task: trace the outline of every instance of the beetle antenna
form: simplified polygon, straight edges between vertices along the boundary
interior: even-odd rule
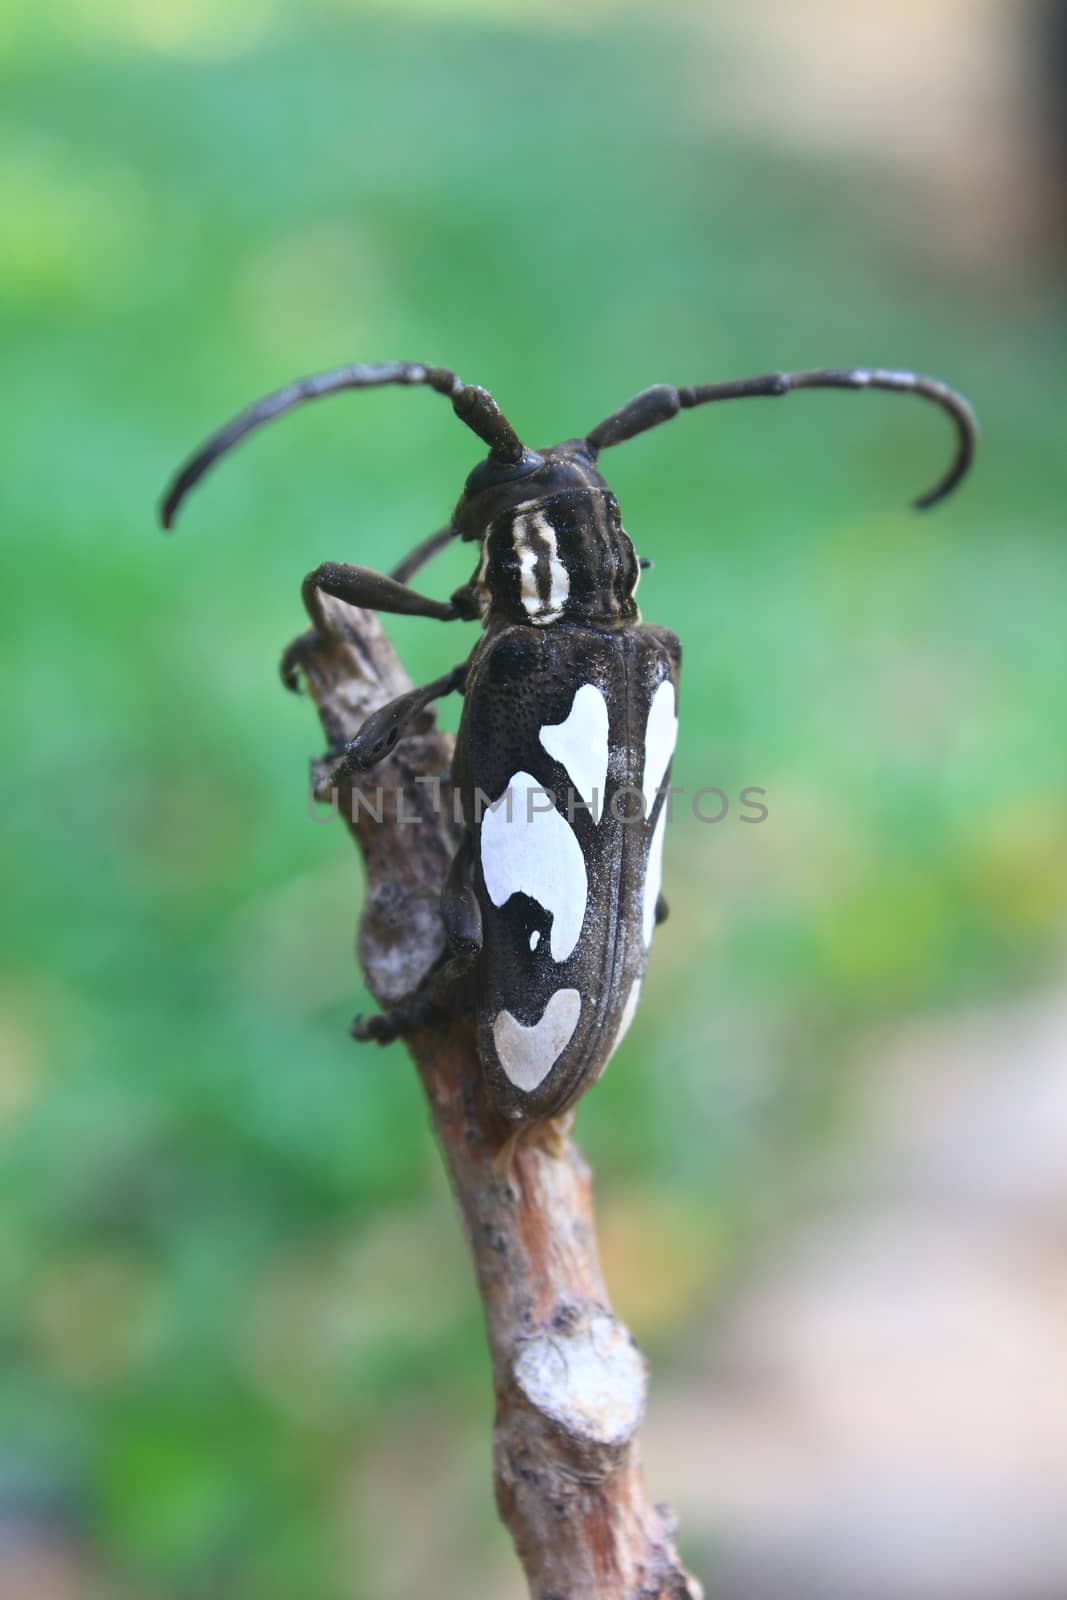
[[[356,364],[299,379],[254,403],[209,438],[173,478],[161,502],[160,514],[163,527],[171,528],[182,501],[217,460],[257,428],[307,401],[351,389],[363,389],[393,384],[427,386],[450,398],[456,415],[488,445],[492,458],[511,465],[521,460],[524,448],[520,440],[490,394],[481,387],[464,384],[454,373],[446,369],[411,363]]]
[[[913,501],[915,509],[926,509],[946,497],[959,483],[973,462],[978,433],[977,419],[967,400],[943,382],[907,371],[860,369],[816,369],[792,373],[771,373],[740,380],[677,389],[662,384],[643,391],[593,429],[585,441],[594,455],[604,448],[616,445],[674,417],[679,410],[723,400],[761,396],[780,397],[794,390],[813,388],[878,389],[911,392],[940,406],[951,418],[957,431],[957,449],[948,470],[936,484]]]

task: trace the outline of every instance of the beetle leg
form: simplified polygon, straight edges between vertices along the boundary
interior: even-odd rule
[[[396,579],[359,566],[330,562],[322,564],[303,579],[302,596],[305,607],[314,625],[290,644],[282,654],[280,672],[284,686],[295,692],[298,687],[298,672],[311,652],[320,645],[322,636],[327,630],[321,604],[321,594],[328,594],[357,607],[389,613],[428,617],[443,621],[473,620],[480,615],[479,602],[469,584],[457,589],[449,601],[441,601],[419,594]],[[418,548],[425,551],[429,540]],[[414,551],[409,561],[419,553]]]
[[[372,1042],[384,1046],[442,1017],[445,1013],[438,993],[433,989],[419,992],[385,1011],[369,1015],[357,1014],[349,1027],[350,1036],[359,1042]]]
[[[384,1045],[450,1013],[455,1008],[454,985],[468,972],[480,953],[483,941],[481,912],[471,884],[472,847],[468,834],[459,847],[448,870],[441,898],[443,920],[451,953],[430,975],[415,993],[383,1012],[354,1018],[350,1028],[351,1036],[361,1042],[373,1042]]]
[[[483,933],[481,909],[472,885],[472,845],[469,832],[458,848],[447,873],[442,892],[441,905],[446,934],[452,953],[442,972],[443,979],[452,980],[463,975],[475,962],[482,949]]]
[[[469,663],[463,662],[426,686],[409,691],[382,706],[368,717],[346,748],[333,774],[334,783],[344,772],[369,770],[393,750],[406,726],[433,701],[453,692],[463,691]]]
[[[279,670],[283,685],[294,694],[300,693],[299,673],[306,668],[308,656],[323,644],[323,638],[319,631],[313,628],[305,631],[290,642],[284,649],[279,664]]]
[[[304,579],[302,590],[306,606],[313,617],[316,613],[315,597],[318,592],[324,592],[354,606],[388,613],[427,617],[442,621],[473,620],[478,613],[467,603],[467,589],[459,590],[451,600],[442,601],[418,594],[403,583],[367,568],[341,563],[328,562],[322,564]]]
[[[669,915],[669,904],[661,892],[657,898],[655,909],[655,925],[657,926],[666,921]]]

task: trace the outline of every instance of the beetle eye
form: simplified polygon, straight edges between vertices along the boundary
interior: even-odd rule
[[[512,464],[503,463],[490,457],[476,466],[465,481],[465,496],[472,497],[489,489],[529,476],[544,465],[543,457],[532,451],[524,450],[520,460]]]

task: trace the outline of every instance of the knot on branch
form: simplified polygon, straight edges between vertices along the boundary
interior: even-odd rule
[[[597,1447],[622,1447],[635,1434],[643,1414],[646,1390],[645,1361],[624,1324],[603,1308],[569,1302],[559,1308],[548,1325],[521,1345],[513,1365],[513,1378],[521,1395],[546,1421],[574,1442]]]

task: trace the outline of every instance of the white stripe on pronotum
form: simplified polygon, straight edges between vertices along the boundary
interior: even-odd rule
[[[556,531],[542,510],[516,516],[513,525],[512,536],[520,570],[520,599],[531,621],[539,625],[551,623],[560,617],[570,591],[570,579],[565,564],[559,559]],[[546,554],[549,566],[549,594],[547,600],[542,597],[537,580],[537,563],[542,554]],[[544,542],[545,550],[539,549],[534,535]]]

